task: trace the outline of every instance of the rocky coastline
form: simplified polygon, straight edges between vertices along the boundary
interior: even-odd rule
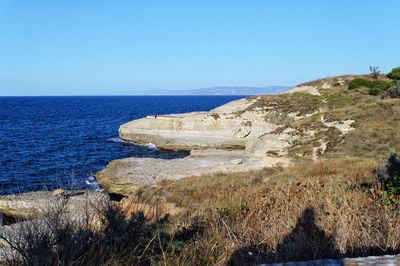
[[[96,179],[107,192],[128,195],[135,192],[139,187],[167,179],[174,180],[187,177],[207,175],[215,173],[224,173],[255,170],[279,164],[286,165],[291,161],[284,154],[284,148],[290,145],[292,137],[286,133],[277,134],[273,133],[280,125],[266,122],[262,111],[257,110],[245,111],[257,100],[253,98],[247,98],[231,102],[208,112],[199,112],[175,115],[150,116],[124,124],[119,129],[119,137],[125,141],[139,143],[153,143],[160,148],[174,150],[187,150],[191,153],[186,157],[174,159],[144,158],[127,158],[110,162],[108,167],[96,174]],[[275,156],[269,155],[271,151],[275,151]]]
[[[120,126],[119,131],[120,139],[127,142],[146,144],[152,143],[158,148],[188,152],[188,156],[173,159],[151,158],[127,158],[111,161],[108,166],[96,174],[96,179],[108,195],[115,195],[119,198],[128,196],[138,191],[141,187],[151,185],[164,180],[175,180],[183,178],[224,173],[246,172],[279,165],[284,166],[290,165],[293,159],[290,149],[298,145],[298,140],[315,136],[318,132],[310,126],[305,130],[292,127],[292,122],[306,121],[311,124],[315,121],[307,121],[308,117],[324,111],[323,107],[305,112],[296,111],[294,107],[288,112],[282,111],[278,99],[287,98],[296,93],[307,94],[313,97],[321,98],[320,90],[332,89],[334,84],[339,82],[345,86],[352,77],[345,76],[341,78],[328,78],[309,84],[301,84],[280,95],[262,96],[249,97],[233,101],[207,112],[149,116],[129,122]],[[52,196],[52,192],[34,192],[17,195],[0,197],[0,212],[9,217],[23,218],[40,216],[47,203],[60,198]],[[326,122],[321,130],[325,131],[330,128],[337,128],[343,135],[351,130],[354,120],[348,121],[332,121]],[[309,159],[316,160],[321,156],[326,148],[326,142],[322,137]],[[88,197],[101,197],[105,193],[91,191],[83,193]],[[84,196],[73,196],[70,205],[79,210],[77,202]]]
[[[292,127],[293,121],[299,123],[303,121],[312,124],[320,122],[307,121],[308,117],[325,111],[323,107],[303,113],[294,108],[289,112],[281,110],[286,103],[281,106],[276,100],[290,98],[292,94],[309,95],[319,101],[322,97],[319,90],[328,90],[333,88],[334,83],[346,84],[351,78],[346,76],[338,79],[330,79],[322,80],[316,84],[301,84],[280,95],[269,96],[256,96],[233,101],[208,112],[198,112],[157,116],[150,116],[129,122],[120,126],[119,131],[119,138],[124,141],[144,144],[151,143],[160,148],[172,150],[185,150],[191,152],[187,157],[174,159],[142,158],[129,158],[111,161],[107,167],[96,174],[96,179],[108,193],[122,194],[126,196],[137,191],[141,186],[155,183],[165,180],[174,180],[189,177],[207,175],[218,173],[243,172],[281,165],[286,166],[291,163],[293,156],[288,154],[289,149],[297,145],[297,139],[315,138],[318,130],[325,131],[329,128],[336,128],[341,134],[345,134],[352,129],[353,120],[345,121],[332,121],[326,122],[321,118],[324,124],[322,129],[314,130],[311,125],[304,129]],[[321,138],[310,159],[317,160],[326,148],[326,141]]]
[[[372,184],[357,179],[369,180],[377,158],[387,155],[391,147],[398,147],[398,137],[390,138],[376,130],[377,126],[391,136],[398,136],[392,125],[397,122],[398,99],[382,99],[367,94],[363,88],[358,91],[349,90],[350,82],[359,77],[349,75],[323,79],[301,84],[281,95],[261,95],[234,101],[207,112],[149,116],[119,126],[119,140],[175,151],[184,151],[182,156],[170,158],[127,158],[110,161],[108,166],[96,174],[96,180],[105,191],[77,191],[63,190],[31,192],[0,197],[0,236],[5,235],[12,238],[26,223],[39,224],[47,220],[51,210],[60,210],[57,217],[71,221],[82,222],[96,231],[102,221],[98,215],[103,203],[121,211],[122,219],[129,219],[139,212],[150,221],[169,215],[181,219],[178,227],[184,225],[187,215],[193,215],[193,204],[214,199],[234,204],[222,209],[224,215],[245,215],[251,198],[257,206],[282,207],[283,215],[287,214],[287,205],[296,202],[309,204],[309,200],[314,197],[315,210],[326,193],[338,193],[335,199],[343,199],[343,193],[349,193],[362,204],[370,204],[374,198],[376,206],[380,206],[379,189],[363,187]],[[0,253],[0,264],[3,257],[12,254],[9,243],[0,241],[4,254]],[[398,262],[398,256],[377,258],[379,262],[388,260]],[[358,262],[360,259],[348,260],[329,261],[340,264]],[[338,184],[352,185],[346,190],[339,189]],[[330,217],[320,212],[318,216],[329,221]],[[330,206],[336,202],[327,197]],[[376,259],[369,257],[361,260],[372,261]],[[262,220],[265,216],[259,216],[254,222]],[[206,202],[202,208],[209,207],[210,202]],[[220,204],[213,207],[220,211]],[[266,204],[260,206],[257,199]],[[90,224],[86,219],[91,216]]]

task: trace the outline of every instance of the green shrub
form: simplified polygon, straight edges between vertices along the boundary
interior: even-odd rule
[[[359,78],[352,80],[349,84],[348,90],[353,90],[362,87],[370,87],[370,86],[371,81],[364,79],[360,78]]]
[[[400,67],[396,67],[398,68],[394,68],[386,75],[391,79],[400,80]]]
[[[386,191],[384,191],[382,195],[382,203],[386,206],[391,206],[392,204],[392,199],[391,201],[390,196],[388,192]]]
[[[391,82],[386,81],[382,80],[372,80],[374,81],[369,81],[371,82],[369,87],[367,88],[375,88],[381,90],[379,91],[384,91],[388,89],[391,85]]]
[[[376,88],[370,88],[368,92],[369,92],[370,95],[376,96],[380,94],[381,94],[382,91],[380,89]]]
[[[396,195],[396,196],[400,195],[400,176],[394,176],[392,179],[388,180],[387,185],[387,189],[389,194]]]
[[[378,95],[383,92],[385,91],[391,86],[392,82],[381,80],[371,80],[359,78],[358,78],[351,81],[348,88],[350,90],[352,90],[364,87],[370,89],[369,92],[370,95]]]
[[[400,160],[396,153],[392,153],[388,159],[386,165],[383,167],[381,167],[376,170],[377,176],[378,181],[381,182],[384,193],[382,194],[382,198],[383,204],[388,206],[392,205],[393,206],[398,207],[399,203],[400,193]]]

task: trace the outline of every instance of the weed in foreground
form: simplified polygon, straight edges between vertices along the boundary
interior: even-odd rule
[[[196,236],[200,230],[200,225],[187,226],[174,231],[169,230],[170,220],[168,215],[149,222],[144,216],[142,212],[135,212],[127,219],[125,213],[115,204],[108,202],[97,203],[97,213],[92,217],[82,217],[82,219],[71,219],[65,212],[66,201],[62,201],[47,212],[43,219],[22,222],[14,225],[13,230],[9,230],[0,234],[1,239],[6,243],[2,247],[6,265],[140,265],[163,264],[169,257],[179,253],[185,243]]]

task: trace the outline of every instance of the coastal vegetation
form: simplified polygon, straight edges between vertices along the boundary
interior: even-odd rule
[[[380,80],[371,80],[359,78],[350,82],[349,86],[349,90],[352,90],[360,88],[369,88],[369,94],[373,95],[377,95],[386,90],[391,86],[391,82],[390,81]]]
[[[397,68],[393,68],[387,75],[390,79],[396,80],[400,80],[400,67],[395,67]]]
[[[396,85],[398,80],[400,80],[400,68],[395,68],[390,71],[386,76],[380,76],[380,72],[375,67],[371,67],[371,74],[369,79],[365,78],[357,78],[352,80],[349,84],[348,89],[353,90],[363,88],[367,88],[370,95],[376,96],[381,94],[387,90],[392,86]]]

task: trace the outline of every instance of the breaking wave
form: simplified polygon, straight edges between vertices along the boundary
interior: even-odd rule
[[[117,137],[116,137],[108,139],[108,141],[109,141],[117,143],[122,143],[126,144],[140,147],[144,147],[148,149],[149,150],[155,151],[159,150],[157,146],[155,144],[151,143],[143,144],[131,142],[126,141],[121,139]]]

